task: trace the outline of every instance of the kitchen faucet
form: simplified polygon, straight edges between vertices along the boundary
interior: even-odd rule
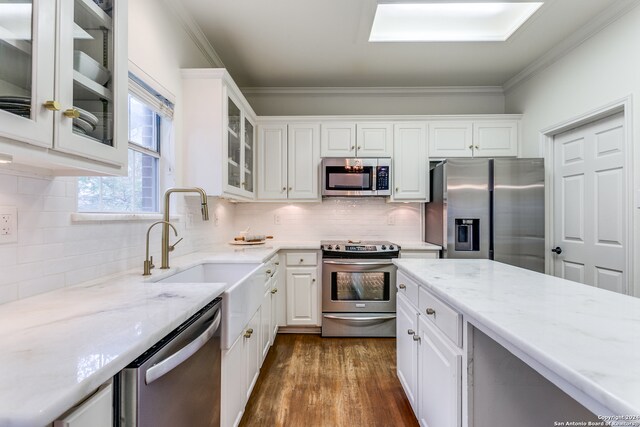
[[[146,235],[146,254],[144,263],[143,268],[144,266],[143,276],[151,275],[151,269],[155,267],[153,264],[153,257],[149,255],[149,241],[151,229],[158,224],[162,223],[170,226],[173,230],[176,236],[178,236],[177,230],[170,222],[164,221],[157,221],[149,226]],[[181,238],[172,246],[174,246],[182,240]]]
[[[162,233],[162,258],[161,269],[169,269],[169,252],[175,248],[175,244],[170,246],[169,242],[169,228],[170,204],[170,195],[175,192],[186,193],[199,193],[201,198],[201,205],[202,219],[205,221],[209,221],[207,198],[206,192],[202,188],[196,187],[190,188],[171,188],[166,191],[164,197],[164,221]]]

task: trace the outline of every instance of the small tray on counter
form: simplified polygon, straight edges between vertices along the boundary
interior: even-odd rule
[[[252,241],[233,241],[227,242],[232,245],[247,246],[254,245],[258,245],[266,243],[266,240]]]

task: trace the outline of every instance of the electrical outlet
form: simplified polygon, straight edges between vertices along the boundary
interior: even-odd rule
[[[0,206],[0,244],[7,243],[13,243],[17,242],[17,208],[13,206]]]
[[[280,215],[276,214],[274,216],[274,223],[275,225],[279,225],[281,224],[281,220]]]
[[[395,215],[391,214],[389,214],[387,220],[387,224],[390,225],[395,225]]]

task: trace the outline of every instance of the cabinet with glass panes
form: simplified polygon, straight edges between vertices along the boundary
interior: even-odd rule
[[[31,164],[49,169],[55,173],[70,174],[94,172],[98,174],[126,174],[127,152],[127,51],[126,47],[127,11],[127,0],[62,0],[56,1],[0,0],[0,153],[11,156],[16,163]],[[47,150],[35,150],[28,147],[41,147]]]
[[[255,128],[256,116],[251,107],[225,69],[182,69],[184,103],[183,107],[187,162],[190,166],[186,172],[186,181],[205,189],[209,195],[226,197],[237,200],[253,200],[255,184]]]

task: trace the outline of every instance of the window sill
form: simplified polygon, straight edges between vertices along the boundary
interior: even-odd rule
[[[159,221],[163,219],[163,214],[159,213],[71,213],[71,223],[103,222],[132,221]],[[170,216],[170,221],[180,221],[180,216],[174,215]]]

